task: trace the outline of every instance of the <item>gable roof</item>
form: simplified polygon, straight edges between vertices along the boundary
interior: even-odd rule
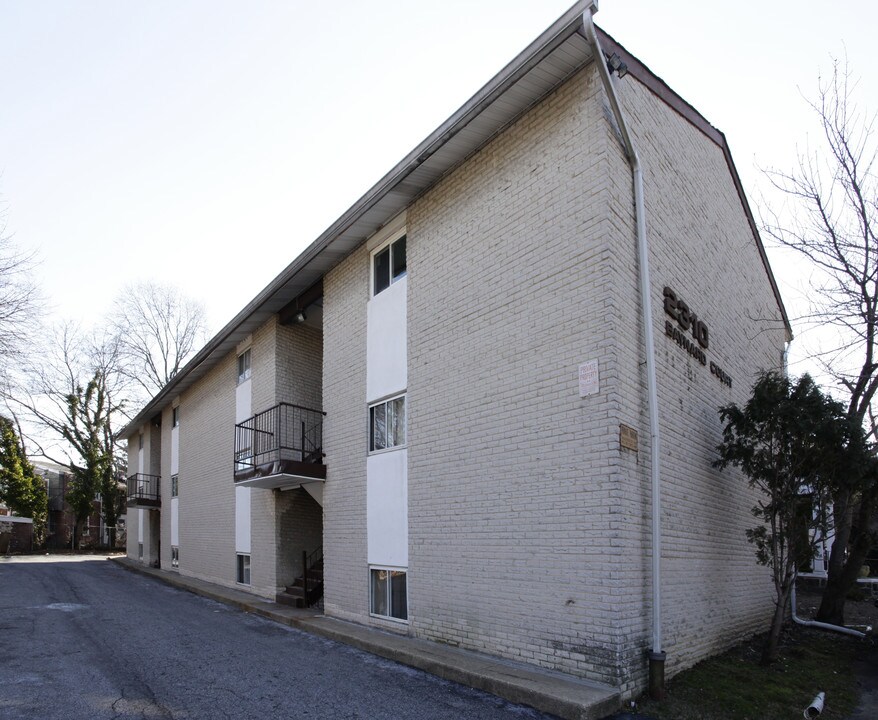
[[[536,104],[592,60],[592,50],[581,31],[581,18],[589,0],[580,0],[403,159],[297,257],[201,349],[119,434],[126,438],[173,399],[193,385],[248,336],[279,311],[314,286],[347,255]],[[605,32],[597,28],[604,52],[618,53],[632,75],[720,147],[724,153],[790,337],[789,320],[723,134],[714,128],[694,109]]]

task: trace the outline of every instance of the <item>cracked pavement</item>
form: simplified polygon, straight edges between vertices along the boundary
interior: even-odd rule
[[[0,661],[0,720],[67,720],[239,718],[264,717],[306,719],[433,720],[495,719],[546,720],[551,717],[332,641],[295,630],[128,572],[102,558],[32,556],[0,560],[0,613],[3,628]]]

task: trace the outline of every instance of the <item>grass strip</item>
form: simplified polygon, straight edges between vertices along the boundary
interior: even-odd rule
[[[854,659],[863,649],[862,643],[856,639],[795,626],[784,633],[779,659],[769,667],[761,666],[759,660],[764,636],[759,636],[721,655],[703,662],[678,675],[669,682],[664,702],[654,702],[645,697],[638,701],[638,711],[659,720],[772,720],[801,717],[804,709],[819,691],[826,692],[826,703],[821,719],[842,719],[854,709],[857,696],[857,684],[852,669]]]

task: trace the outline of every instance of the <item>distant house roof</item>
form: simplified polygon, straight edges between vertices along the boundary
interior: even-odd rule
[[[321,278],[353,250],[552,91],[592,60],[592,50],[581,32],[581,17],[588,2],[580,0],[412,151],[313,242],[200,350],[119,434],[125,438],[203,376],[265,322],[320,282]],[[606,33],[597,29],[604,51],[618,53],[633,76],[713,141],[723,150],[790,337],[792,329],[723,134],[710,125],[700,114]]]

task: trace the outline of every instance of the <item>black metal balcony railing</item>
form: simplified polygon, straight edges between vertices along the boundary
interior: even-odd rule
[[[127,481],[128,501],[127,503],[129,507],[160,507],[160,476],[140,473],[136,473],[128,477]]]
[[[322,447],[322,423],[325,412],[287,403],[281,403],[240,423],[235,426],[235,450],[234,455],[235,481],[239,482],[256,476],[289,475],[323,479],[325,475]]]

